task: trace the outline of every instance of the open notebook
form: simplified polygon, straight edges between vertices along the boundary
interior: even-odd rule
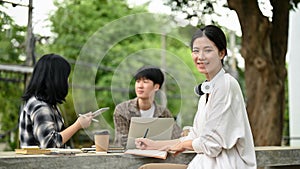
[[[172,135],[173,127],[175,122],[173,118],[149,118],[137,117],[133,117],[132,116],[128,135],[127,146],[126,144],[126,149],[134,149],[136,148],[135,143],[134,144],[136,138],[139,138],[144,137],[146,130],[148,130],[147,134],[147,138],[154,140],[170,140]]]
[[[133,149],[129,149],[125,151],[125,154],[137,155],[139,156],[150,157],[162,159],[166,159],[167,157],[168,152],[167,151],[155,150],[147,150]]]
[[[170,151],[154,150],[147,150],[133,149],[129,149],[124,152],[126,154],[136,155],[139,156],[150,157],[162,159],[166,160],[165,159],[167,158],[168,154],[168,153],[172,154],[176,153],[174,151]],[[189,153],[193,154],[197,153],[194,151],[186,150],[180,153],[188,154]]]

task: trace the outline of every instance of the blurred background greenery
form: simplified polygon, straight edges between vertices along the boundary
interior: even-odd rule
[[[49,15],[49,20],[52,22],[51,29],[53,36],[49,37],[44,37],[40,35],[35,35],[36,40],[34,53],[37,61],[43,54],[50,53],[57,53],[65,57],[71,64],[73,69],[83,46],[94,33],[100,28],[124,16],[147,12],[147,3],[143,6],[129,7],[126,1],[112,0],[62,0],[53,2],[58,9]],[[196,83],[202,82],[205,78],[199,75],[196,70],[191,59],[188,41],[184,44],[176,39],[171,37],[167,34],[164,36],[150,33],[148,34],[139,34],[127,38],[112,47],[100,63],[88,63],[87,67],[97,67],[97,75],[95,81],[95,88],[83,88],[83,91],[95,90],[97,103],[102,107],[110,107],[109,111],[103,114],[104,118],[112,128],[114,128],[112,116],[115,105],[124,100],[135,97],[133,80],[131,80],[129,93],[123,90],[115,91],[120,93],[122,97],[117,100],[112,101],[112,96],[111,83],[116,69],[125,58],[129,55],[140,50],[155,48],[166,50],[171,53],[177,56],[189,67],[196,79]],[[18,115],[21,103],[21,97],[25,87],[24,82],[24,75],[19,73],[4,72],[0,72],[0,133],[1,135],[0,142],[6,143],[5,150],[12,150],[18,147],[17,129]],[[25,48],[24,43],[26,35],[26,27],[16,25],[12,19],[4,12],[0,10],[0,57],[0,63],[4,64],[25,65]],[[181,110],[182,99],[187,99],[191,105],[185,115],[185,120],[180,120],[180,126],[192,125],[193,116],[197,108],[197,98],[191,87],[189,96],[183,98],[180,94],[180,88],[174,76],[166,74],[166,81],[165,88],[167,101],[167,106],[176,118]],[[60,106],[67,126],[73,123],[77,117],[74,108],[72,93],[72,89],[70,89],[65,103]],[[68,144],[74,147],[85,147],[93,144],[92,140],[86,136],[84,129],[74,136]],[[195,27],[188,25],[179,28],[177,33],[184,37],[190,38]],[[243,70],[235,64],[234,72],[231,72],[237,77],[244,91],[245,86]],[[232,71],[232,61],[229,56],[225,63],[225,67],[228,71]],[[239,49],[241,41],[240,37],[234,35],[235,43],[235,47]],[[148,64],[144,59],[132,64]],[[228,37],[230,37],[230,31],[223,27]],[[180,65],[173,65],[175,69],[180,69]],[[165,46],[162,45],[162,38],[165,38]],[[286,127],[284,136],[288,134],[288,128]],[[70,83],[72,83],[72,74],[70,77]],[[288,126],[288,120],[287,119],[285,125]],[[284,118],[288,119],[288,113]],[[140,23],[145,25],[149,23],[144,23]],[[79,88],[83,86],[76,86]]]

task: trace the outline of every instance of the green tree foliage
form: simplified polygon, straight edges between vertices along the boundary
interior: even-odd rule
[[[0,57],[0,63],[21,63],[20,56],[23,55],[24,57],[24,37],[26,33],[26,31],[25,27],[22,27],[15,24],[11,17],[7,15],[7,14],[0,10]]]
[[[21,102],[20,98],[23,92],[23,75],[18,74],[16,73],[0,71],[0,128],[0,133],[2,137],[0,138],[0,142],[4,141],[8,143],[9,147],[13,149],[17,146],[17,131],[18,115],[19,109]],[[9,15],[0,10],[0,64],[22,64],[22,56],[24,56],[24,37],[26,33],[25,27],[17,26]]]
[[[142,12],[142,10],[133,10],[129,8],[124,1],[120,1],[94,0],[86,0],[80,1],[66,0],[59,3],[54,3],[57,7],[57,11],[52,15],[50,19],[53,25],[52,30],[57,36],[54,41],[50,48],[53,51],[59,51],[62,55],[67,57],[71,59],[76,59],[83,45],[93,33],[106,24],[123,16],[129,15],[138,12]]]

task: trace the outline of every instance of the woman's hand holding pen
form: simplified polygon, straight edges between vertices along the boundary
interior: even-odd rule
[[[160,150],[167,151],[171,149],[171,147],[173,147],[180,143],[180,141],[179,139],[171,140],[161,140],[156,141],[149,139],[146,138],[147,134],[148,134],[149,128],[147,129],[146,130],[143,138],[136,138],[135,141],[136,148],[144,150],[148,149],[149,150]],[[192,148],[192,145],[191,146]]]
[[[136,148],[144,150],[147,149],[156,149],[155,145],[155,141],[154,141],[150,139],[144,138],[136,138],[135,141]]]
[[[89,127],[93,118],[93,116],[92,112],[90,112],[79,116],[76,122],[77,123],[79,123],[81,127],[81,128],[85,128]]]

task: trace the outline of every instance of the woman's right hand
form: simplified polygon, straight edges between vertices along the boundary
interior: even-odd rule
[[[85,128],[89,127],[92,121],[93,117],[92,112],[91,112],[84,114],[79,117],[78,118],[76,122],[80,124],[81,128]]]
[[[151,140],[152,139],[142,138],[136,138],[135,141],[136,148],[144,150],[147,149],[155,149],[154,144],[155,146],[155,141]]]

